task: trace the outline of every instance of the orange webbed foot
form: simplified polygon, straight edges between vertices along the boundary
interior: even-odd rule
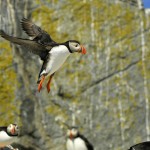
[[[51,74],[48,82],[47,85],[47,91],[49,94],[50,90],[50,86],[52,78],[54,74],[53,72],[52,76]]]
[[[50,90],[50,83],[48,81],[47,86],[47,91],[49,94]]]
[[[38,86],[38,91],[39,93],[42,88],[42,85],[40,83]]]
[[[42,76],[42,77],[39,84],[38,85],[38,90],[40,93],[41,88],[42,90],[42,85],[44,81],[45,77],[46,76]]]

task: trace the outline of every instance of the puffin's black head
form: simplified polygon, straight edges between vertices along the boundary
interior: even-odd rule
[[[78,127],[70,127],[67,132],[67,137],[69,137],[71,139],[76,138],[78,135],[79,134]]]
[[[78,52],[84,54],[86,54],[86,49],[84,48],[85,47],[79,44],[81,43],[75,40],[70,40],[66,42],[67,44],[67,46],[69,50],[71,53]]]
[[[7,128],[7,133],[11,136],[17,136],[19,133],[19,129],[17,125],[15,124],[10,124]]]

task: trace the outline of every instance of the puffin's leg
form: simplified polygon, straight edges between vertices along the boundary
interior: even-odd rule
[[[40,82],[38,85],[38,89],[39,93],[42,87],[43,82],[44,82],[45,77],[46,76],[42,75]]]
[[[52,75],[51,74],[49,80],[47,84],[47,90],[49,94],[50,91],[50,84],[53,76],[54,76],[54,72]]]

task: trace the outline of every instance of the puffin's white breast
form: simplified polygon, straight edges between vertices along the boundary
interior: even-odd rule
[[[63,64],[67,58],[70,54],[70,52],[69,52],[67,47],[63,45],[59,45],[59,46],[52,48],[50,52],[49,51],[50,56],[50,60],[47,65],[46,72],[46,73],[51,74],[52,74],[60,68]]]
[[[12,137],[7,134],[6,132],[2,131],[0,131],[0,147],[5,147],[3,146],[9,145],[16,140],[16,137],[13,137],[12,135]]]
[[[84,141],[80,138],[78,138],[80,137],[76,138],[73,140],[68,139],[66,144],[67,148],[67,150],[88,150],[86,146]]]

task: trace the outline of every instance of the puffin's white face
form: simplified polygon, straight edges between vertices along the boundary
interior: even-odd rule
[[[67,135],[70,139],[75,138],[78,134],[79,133],[77,128],[73,127],[74,128],[68,129],[67,134]]]
[[[19,130],[18,126],[14,124],[10,124],[7,128],[7,132],[12,135],[18,135],[19,131]]]
[[[78,42],[74,41],[69,41],[69,48],[70,48],[72,52],[78,52],[84,54],[86,54],[86,48],[85,50],[84,46],[80,45]]]

